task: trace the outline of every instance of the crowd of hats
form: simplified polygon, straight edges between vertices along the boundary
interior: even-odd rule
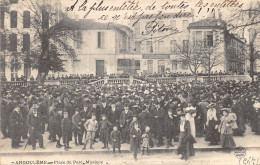
[[[213,96],[214,93],[222,98],[231,99],[238,99],[244,97],[250,98],[253,100],[260,100],[259,92],[259,84],[253,85],[249,82],[243,82],[227,81],[225,82],[203,83],[193,83],[185,82],[173,84],[153,84],[153,83],[129,85],[120,85],[103,84],[95,86],[93,85],[80,85],[60,86],[56,85],[36,86],[23,87],[9,86],[1,89],[1,96],[2,98],[16,101],[18,104],[29,99],[35,102],[41,102],[45,98],[50,96],[58,100],[60,100],[66,97],[72,102],[76,102],[80,100],[84,100],[80,106],[74,108],[82,108],[82,106],[91,106],[92,104],[96,104],[104,102],[108,102],[111,104],[116,104],[121,103],[122,106],[128,106],[130,102],[141,103],[141,105],[149,105],[150,101],[154,101],[153,104],[159,104],[156,98],[161,98],[163,97],[166,102],[177,95],[182,95],[189,102],[195,104],[202,100],[209,102],[211,107],[218,102]],[[147,107],[143,106],[140,108],[144,109]],[[178,108],[182,110],[183,106]],[[228,105],[223,107],[228,108]]]

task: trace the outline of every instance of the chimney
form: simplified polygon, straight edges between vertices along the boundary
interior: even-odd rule
[[[195,9],[191,8],[192,20],[193,23],[194,21],[194,10]]]
[[[219,18],[218,19],[222,20],[222,14],[220,10],[218,8],[218,14]]]

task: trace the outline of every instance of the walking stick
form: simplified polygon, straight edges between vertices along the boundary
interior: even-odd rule
[[[31,140],[31,136],[30,136],[27,141],[25,146],[24,149],[25,150],[27,146],[29,141]]]

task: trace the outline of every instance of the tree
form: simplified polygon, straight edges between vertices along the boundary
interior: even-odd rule
[[[208,81],[210,81],[210,77],[212,69],[215,67],[220,65],[224,63],[224,59],[226,56],[224,48],[223,50],[225,38],[225,28],[222,32],[222,30],[218,31],[219,30],[213,30],[213,36],[212,43],[210,43],[210,44],[206,42],[206,39],[204,39],[202,43],[199,43],[199,46],[202,47],[200,52],[201,54],[202,66],[206,71],[208,74]]]
[[[248,57],[247,57],[250,63],[249,73],[253,83],[255,81],[254,80],[256,60],[259,59],[259,54],[258,50],[260,45],[259,46],[260,20],[260,1],[255,1],[257,2],[251,2],[250,6],[248,8],[244,9],[237,9],[232,12],[228,21],[228,31],[232,31],[238,33],[242,33],[243,38],[245,30],[249,30],[249,42],[248,46],[249,50]]]
[[[30,0],[23,3],[24,6],[30,11],[31,15],[30,25],[34,35],[30,52],[30,56],[32,64],[31,64],[33,68],[38,70],[38,77],[40,82],[43,83],[46,77],[50,71],[58,72],[59,71],[65,71],[64,66],[63,68],[64,62],[64,58],[68,58],[74,60],[76,59],[76,55],[74,50],[72,46],[70,46],[70,40],[77,40],[77,35],[76,31],[72,30],[67,26],[65,24],[67,17],[61,14],[60,11],[55,10],[52,4],[47,3],[43,0]]]
[[[177,49],[177,52],[179,59],[186,61],[187,61],[188,66],[190,71],[191,71],[195,78],[195,82],[196,80],[197,82],[198,70],[202,63],[202,60],[201,55],[204,48],[200,45],[198,45],[203,43],[199,43],[195,44],[192,42],[187,42],[187,44],[181,45],[176,45]]]
[[[223,57],[225,57],[225,52],[223,48],[224,42],[224,29],[220,30],[213,30],[209,32],[212,32],[208,41],[206,37],[204,38],[201,37],[199,40],[192,39],[191,38],[187,44],[179,45],[177,45],[179,58],[183,60],[187,60],[188,66],[195,78],[195,80],[197,80],[198,70],[200,68],[204,68],[204,69],[208,74],[208,78],[210,81],[210,77],[212,69],[217,66],[223,64],[224,60]],[[202,20],[205,21],[216,21],[214,20]],[[192,32],[191,33],[191,35],[195,35]]]

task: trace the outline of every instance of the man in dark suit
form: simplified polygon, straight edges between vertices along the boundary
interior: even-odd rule
[[[155,107],[152,112],[154,118],[154,122],[155,126],[154,125],[155,131],[154,129],[155,137],[158,141],[158,146],[159,148],[162,144],[163,146],[163,126],[164,114],[163,110],[160,106],[159,102],[157,101],[154,102]]]
[[[31,141],[33,150],[37,149],[36,148],[36,141],[38,138],[39,142],[39,147],[43,149],[45,149],[44,145],[43,145],[42,128],[42,118],[39,113],[38,113],[36,108],[34,108],[33,111],[33,113],[29,114],[28,115],[26,123],[28,127]]]
[[[122,130],[122,139],[123,143],[127,142],[128,144],[130,139],[129,138],[130,129],[129,131],[130,127],[130,124],[132,120],[133,115],[132,111],[129,110],[129,103],[127,102],[125,103],[124,104],[124,111],[122,111],[120,118],[120,126]]]
[[[15,106],[14,110],[13,111],[10,116],[11,132],[12,144],[12,148],[17,148],[22,146],[18,144],[21,142],[22,130],[24,124],[25,124],[21,114],[20,111],[20,105],[18,102]]]

